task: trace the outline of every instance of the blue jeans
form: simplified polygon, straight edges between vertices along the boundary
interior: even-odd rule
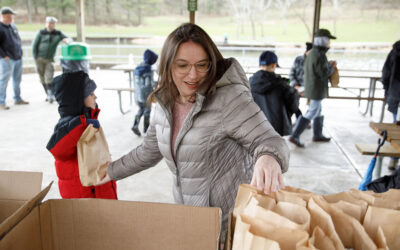
[[[309,107],[305,115],[303,115],[303,117],[309,120],[312,120],[316,118],[317,117],[321,116],[322,106],[322,100],[316,100],[312,99],[311,98]]]
[[[20,94],[20,86],[22,74],[22,59],[17,60],[0,58],[0,105],[5,105],[6,97],[6,93],[8,82],[12,75],[13,83],[14,97],[14,101],[17,102],[22,100]]]

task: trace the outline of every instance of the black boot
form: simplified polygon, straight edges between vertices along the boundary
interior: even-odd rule
[[[319,116],[314,119],[313,128],[314,137],[313,135],[313,141],[318,142],[329,142],[331,138],[330,138],[323,136],[322,132],[323,126],[323,122],[324,118],[323,116]]]
[[[150,124],[150,117],[145,116],[144,119],[144,131],[143,129],[144,133],[146,133],[148,128]]]
[[[302,116],[300,116],[300,117],[297,121],[292,134],[289,138],[289,141],[293,143],[297,146],[300,147],[304,147],[304,144],[300,142],[300,138],[299,138],[302,133],[309,124],[310,122],[311,121],[306,118],[305,118]]]
[[[131,129],[133,132],[134,133],[138,136],[142,136],[141,135],[138,125],[139,127],[140,117],[141,116],[136,116],[135,118],[133,127]]]

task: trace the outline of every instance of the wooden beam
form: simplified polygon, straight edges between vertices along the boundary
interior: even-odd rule
[[[319,29],[320,19],[321,5],[321,1],[323,0],[315,0],[314,11],[313,25],[312,36],[312,42],[314,42],[314,36],[315,32]]]
[[[85,24],[84,19],[84,0],[75,0],[76,2],[76,23],[77,37],[77,41],[84,42],[85,42],[85,38],[84,27]]]
[[[189,12],[190,14],[190,23],[194,24],[195,22],[195,11],[191,11]]]

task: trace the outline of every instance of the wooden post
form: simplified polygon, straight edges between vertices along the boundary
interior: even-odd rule
[[[194,24],[195,22],[195,11],[191,11],[189,12],[190,16],[190,23]]]
[[[75,0],[76,2],[76,21],[77,37],[77,41],[84,42],[85,42],[84,23],[84,0]]]
[[[314,36],[315,32],[319,29],[320,18],[321,6],[321,0],[315,0],[314,13],[313,25],[312,36],[312,42],[314,42]]]

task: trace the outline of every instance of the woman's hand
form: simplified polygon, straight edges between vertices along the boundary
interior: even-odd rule
[[[262,191],[266,194],[269,194],[271,191],[274,192],[278,191],[279,188],[286,188],[283,181],[283,177],[279,163],[275,159],[275,158],[269,155],[263,155],[259,157],[255,164],[254,171],[251,183],[252,186],[257,187],[258,190]]]
[[[109,175],[108,176],[108,172],[103,178],[102,180],[101,180],[97,183],[94,185],[97,186],[102,185],[110,181],[111,181],[111,179]]]

